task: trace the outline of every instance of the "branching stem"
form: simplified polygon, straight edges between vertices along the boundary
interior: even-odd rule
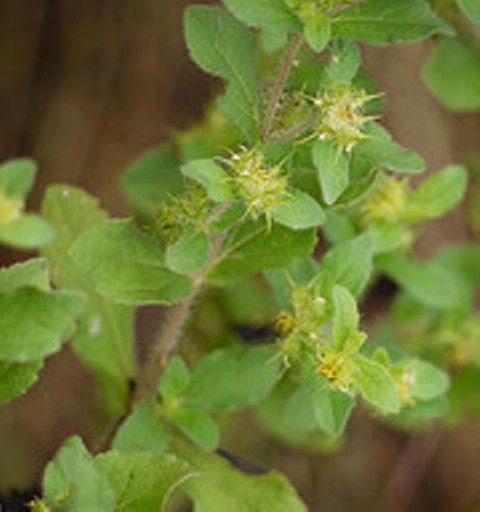
[[[303,44],[303,35],[295,35],[291,40],[285,52],[285,56],[278,74],[269,99],[262,128],[262,139],[265,143],[270,135],[275,117],[288,76],[301,48]]]

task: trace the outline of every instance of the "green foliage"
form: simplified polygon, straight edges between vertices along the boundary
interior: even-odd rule
[[[78,437],[73,437],[66,441],[53,460],[47,466],[43,481],[43,489],[45,502],[53,511],[72,512],[91,510],[114,511],[114,496],[107,479],[96,467],[93,458]]]
[[[114,301],[126,304],[167,304],[179,300],[190,292],[191,286],[189,279],[169,270],[165,262],[165,247],[158,238],[140,229],[129,219],[105,221],[101,226],[88,230],[76,239],[69,252],[74,261],[95,284],[96,289]]]
[[[54,285],[81,292],[86,300],[85,312],[72,339],[73,348],[82,361],[94,372],[99,380],[106,405],[114,411],[122,411],[126,404],[129,381],[134,376],[133,343],[133,309],[128,306],[114,303],[96,291],[95,282],[85,275],[69,255],[70,248],[76,239],[92,228],[101,226],[108,218],[99,206],[97,200],[78,188],[63,186],[51,186],[46,192],[42,207],[43,216],[55,227],[56,237],[54,242],[42,250],[42,254],[48,259],[51,265]]]
[[[480,108],[480,53],[477,47],[467,40],[449,39],[443,39],[436,47],[424,69],[423,77],[429,87],[438,99],[448,107],[458,111],[467,111]]]
[[[192,6],[187,9],[185,15],[185,32],[186,44],[193,59],[204,70],[226,80],[228,85],[225,95],[220,99],[219,106],[231,120],[239,127],[250,142],[257,137],[260,112],[257,84],[257,72],[255,64],[255,44],[253,35],[246,28],[220,9],[203,6]]]
[[[184,18],[186,47],[201,69],[224,81],[223,92],[193,127],[172,134],[172,142],[143,154],[127,168],[120,183],[133,209],[133,217],[110,219],[89,194],[70,186],[51,186],[44,196],[41,217],[24,211],[25,199],[33,184],[37,166],[28,159],[11,160],[0,167],[0,241],[18,248],[41,248],[41,256],[0,270],[0,403],[24,393],[35,381],[45,359],[70,339],[76,355],[97,377],[107,410],[117,418],[102,454],[93,456],[78,437],[68,439],[44,472],[43,495],[31,505],[35,511],[166,511],[177,492],[190,498],[194,512],[303,512],[307,510],[286,480],[276,473],[243,474],[215,453],[229,426],[246,407],[261,420],[267,432],[288,443],[319,453],[338,448],[354,407],[362,399],[378,419],[408,430],[426,426],[433,418],[454,421],[468,408],[479,415],[480,316],[473,313],[480,284],[478,244],[444,249],[430,260],[420,261],[416,254],[416,224],[442,216],[461,202],[468,184],[464,167],[450,165],[412,187],[410,177],[425,170],[422,156],[396,143],[380,121],[383,102],[363,70],[357,41],[379,45],[420,41],[434,35],[453,36],[439,39],[423,74],[437,98],[455,111],[479,108],[479,54],[472,25],[480,20],[475,1],[458,0],[451,18],[461,37],[422,0],[223,0],[226,7],[188,6]],[[145,305],[167,306],[158,340],[139,369],[134,361],[134,307]],[[361,316],[382,273],[397,283],[399,292],[379,323]],[[259,332],[259,345],[246,345],[249,330]]]
[[[382,45],[397,42],[412,42],[422,40],[434,34],[452,35],[453,31],[446,22],[436,16],[424,0],[397,0],[393,3],[389,0],[366,0],[350,7],[341,12],[333,21],[332,31],[334,36],[359,40],[374,44]]]

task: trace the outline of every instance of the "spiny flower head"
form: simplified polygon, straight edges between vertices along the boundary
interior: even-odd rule
[[[159,234],[168,244],[173,243],[178,239],[186,226],[192,225],[201,227],[204,218],[208,211],[209,205],[209,200],[203,188],[193,182],[189,182],[185,191],[180,196],[170,195],[165,202],[157,206],[154,221],[152,225],[147,227],[149,230]]]
[[[362,214],[365,221],[379,220],[396,221],[400,219],[407,199],[407,188],[408,184],[406,180],[400,180],[393,178],[389,178],[389,180],[378,188],[366,201],[361,208]]]
[[[365,123],[374,119],[374,116],[365,115],[363,112],[364,105],[377,96],[369,94],[365,91],[346,84],[337,83],[318,94],[313,100],[313,104],[318,108],[320,116],[316,132],[320,139],[327,139],[334,140],[337,144],[348,152],[351,151],[355,144],[367,137],[362,130]]]
[[[355,3],[355,0],[285,0],[286,3],[301,20],[305,20],[313,16],[318,12],[321,12],[327,14],[332,14],[343,8]]]
[[[244,200],[248,213],[255,219],[264,214],[269,224],[270,222],[273,209],[284,200],[288,193],[288,181],[286,176],[282,173],[282,169],[280,165],[269,167],[265,164],[263,155],[258,149],[241,149],[241,151],[233,154],[230,159],[226,162],[231,172],[231,177],[238,195]]]
[[[6,196],[2,189],[0,189],[0,225],[8,224],[14,221],[19,218],[22,212],[24,206],[23,202],[20,198],[10,197]]]

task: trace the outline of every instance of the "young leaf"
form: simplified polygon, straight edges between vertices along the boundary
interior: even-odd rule
[[[84,304],[82,297],[75,293],[59,291],[55,292],[47,292],[33,288],[23,288],[0,294],[0,310],[2,314],[2,320],[0,324],[0,359],[18,362],[37,361],[57,351],[71,329],[74,320],[81,314]]]
[[[200,270],[208,263],[209,240],[207,235],[203,232],[197,231],[193,229],[187,229],[185,233],[172,245],[168,247],[165,257],[165,261],[167,268],[175,272],[189,274]]]
[[[287,267],[300,257],[310,254],[315,244],[315,235],[314,230],[293,231],[275,223],[270,230],[263,221],[245,223],[232,233],[226,240],[222,248],[223,255],[208,276],[208,281],[213,284],[224,285],[262,270]]]
[[[316,52],[320,52],[325,48],[329,41],[331,33],[331,25],[330,20],[326,15],[321,12],[317,12],[305,21],[304,28],[304,34],[307,44]]]
[[[50,243],[54,237],[55,233],[51,226],[43,219],[37,215],[28,213],[22,215],[15,220],[4,225],[0,225],[0,242],[22,249],[33,249],[38,247],[42,247]]]
[[[404,217],[411,221],[416,221],[434,218],[441,216],[456,205],[462,198],[465,192],[467,180],[467,175],[466,171],[463,167],[456,165],[452,165],[447,167],[434,175],[428,178],[419,185],[416,190],[409,195],[405,206]]]
[[[232,200],[235,196],[230,178],[223,168],[216,163],[211,159],[201,159],[190,161],[181,166],[180,170],[183,175],[194,180],[204,187],[207,192],[208,197],[217,202],[222,202]]]
[[[7,268],[0,268],[0,293],[9,292],[24,287],[33,287],[45,291],[49,291],[50,287],[47,262],[44,258],[36,258],[19,263],[13,265]]]
[[[223,0],[223,2],[230,11],[241,21],[250,26],[268,30],[274,33],[293,32],[301,30],[301,23],[287,6],[284,0],[257,0],[253,2],[245,2],[245,0]]]
[[[374,248],[373,241],[369,235],[362,235],[353,239],[335,246],[327,252],[321,261],[321,271],[329,276],[334,283],[342,285],[346,288],[356,297],[360,295],[369,281],[372,271],[372,261]]]
[[[436,308],[451,308],[458,304],[461,298],[459,291],[458,282],[453,273],[449,271],[444,267],[434,262],[421,262],[409,260],[403,256],[396,254],[389,254],[377,257],[376,264],[378,269],[384,272],[406,290],[410,295],[423,304]],[[444,292],[448,289],[448,293]]]
[[[14,197],[23,198],[31,191],[37,170],[37,166],[35,162],[29,159],[23,158],[6,161],[0,165],[0,189],[5,193],[7,197]]]
[[[75,262],[95,284],[99,291],[115,301],[127,304],[167,304],[177,301],[189,293],[191,289],[191,282],[185,277],[170,271],[165,267],[164,246],[155,236],[140,231],[130,219],[107,221],[97,228],[91,229],[79,237],[71,247],[70,254]]]
[[[26,392],[27,389],[36,381],[38,373],[42,367],[42,362],[40,361],[22,363],[18,363],[10,361],[0,361],[0,403],[4,403]]]
[[[356,355],[354,360],[355,364],[355,380],[364,399],[384,413],[397,413],[400,409],[400,402],[394,381],[384,366],[365,357],[360,355]]]
[[[332,43],[331,58],[325,70],[326,75],[329,77],[330,82],[335,83],[341,83],[350,84],[352,80],[356,75],[360,65],[361,57],[358,46],[349,41],[341,40],[334,40]]]
[[[440,40],[435,48],[423,71],[423,77],[427,85],[438,99],[450,109],[458,111],[470,111],[480,108],[480,53],[477,46],[465,40],[445,39]]]
[[[140,404],[128,417],[120,427],[113,441],[112,445],[113,449],[123,452],[147,452],[152,455],[159,455],[166,450],[168,442],[168,436],[166,428],[163,422],[155,412],[154,407],[150,404]]]
[[[428,362],[419,360],[415,360],[412,364],[411,369],[415,376],[414,385],[412,389],[412,396],[418,400],[427,401],[431,400],[440,396],[446,392],[449,386],[449,380],[447,375],[437,367]]]
[[[239,471],[223,460],[211,458],[207,460],[199,458],[198,462],[193,456],[191,461],[199,470],[198,477],[188,481],[182,487],[191,497],[195,506],[195,512],[224,512],[228,511],[235,512],[271,511],[280,512],[306,512],[306,508],[297,495],[294,489],[284,477],[274,471],[261,475],[248,475]]]
[[[275,353],[269,348],[265,347],[253,348],[233,347],[231,348],[218,350],[206,356],[193,368],[190,384],[184,393],[184,397],[186,405],[210,411],[238,409],[252,405],[262,399],[268,394],[275,383],[278,367],[278,361],[272,359]]]
[[[42,250],[42,254],[50,260],[53,280],[57,286],[80,291],[86,296],[86,306],[85,313],[72,340],[73,348],[84,364],[94,371],[100,383],[107,406],[114,411],[123,411],[127,397],[129,380],[134,377],[133,334],[133,308],[112,302],[95,291],[94,283],[83,274],[68,254],[70,247],[75,239],[89,229],[101,225],[107,218],[106,213],[101,210],[96,199],[80,189],[66,186],[50,186],[45,194],[42,206],[42,212],[46,219],[55,227],[56,237],[54,242]]]
[[[73,512],[98,511],[113,512],[115,508],[114,496],[107,478],[96,468],[92,457],[85,448],[79,437],[72,437],[65,442],[53,460],[48,465],[45,472],[43,483],[44,499],[49,507],[53,510],[60,510],[64,512]]]
[[[471,21],[475,23],[480,24],[480,3],[476,0],[456,0],[459,6],[465,14]]]
[[[332,390],[328,385],[318,386],[310,392],[311,399],[316,420],[320,429],[328,435],[334,437],[340,436],[344,429],[354,403],[353,398],[347,394],[336,390]]]
[[[400,146],[393,141],[389,133],[379,125],[371,123],[366,131],[370,136],[360,143],[354,148],[353,157],[356,161],[361,160],[363,165],[371,167],[387,169],[399,173],[419,173],[424,170],[425,164],[422,158],[414,152],[406,149]]]
[[[225,113],[242,131],[250,142],[256,141],[260,116],[259,111],[259,97],[257,88],[255,39],[253,35],[247,28],[221,9],[205,6],[189,6],[185,13],[185,36],[187,47],[193,59],[205,71],[225,79],[228,83],[226,95],[221,98],[219,106]]]
[[[357,309],[357,305],[353,297],[347,289],[342,286],[334,285],[332,293],[334,306],[333,329],[333,337],[337,350],[342,350],[348,347],[353,351],[358,351],[359,346],[353,347],[349,347],[356,339],[361,344],[362,338],[358,336],[359,316]]]
[[[143,215],[152,215],[154,212],[154,205],[165,200],[168,194],[179,194],[183,189],[183,182],[182,177],[178,169],[178,164],[173,149],[168,146],[163,146],[147,152],[143,154],[131,164],[126,169],[121,178],[121,186],[123,191],[137,212]]]
[[[272,214],[274,220],[283,225],[295,230],[302,230],[322,225],[325,220],[325,215],[319,204],[308,194],[299,190],[294,190],[291,195],[274,208]]]
[[[159,383],[158,389],[164,398],[175,398],[181,395],[189,385],[191,379],[189,370],[181,358],[177,356],[171,358],[168,365],[163,373]]]
[[[175,426],[181,430],[190,440],[205,450],[210,451],[214,450],[218,446],[219,438],[219,432],[218,427],[214,420],[206,413],[200,410],[185,408],[178,408],[168,417]]]
[[[114,451],[95,457],[95,464],[98,471],[102,476],[107,478],[115,498],[115,512],[163,512],[171,494],[185,480],[194,476],[193,471],[188,464],[171,454],[156,456],[146,453],[121,453]],[[104,509],[90,509],[94,511],[103,512]],[[88,508],[82,511],[87,512]]]
[[[332,33],[334,37],[359,40],[374,44],[382,45],[403,42],[416,42],[435,34],[453,35],[455,33],[450,26],[433,12],[425,0],[368,0],[355,4],[340,12],[332,21]]]
[[[316,141],[312,147],[312,158],[315,166],[318,172],[318,177],[322,190],[322,192],[325,202],[329,205],[333,204],[347,187],[349,183],[349,169],[348,158],[340,149],[330,142],[324,141]]]

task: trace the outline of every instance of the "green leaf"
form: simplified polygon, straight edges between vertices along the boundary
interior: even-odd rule
[[[253,35],[247,28],[221,9],[204,6],[189,6],[185,12],[185,36],[187,47],[193,59],[203,70],[226,80],[228,84],[226,94],[220,101],[219,106],[232,121],[239,127],[250,142],[256,141],[260,117],[258,88],[256,70],[256,56],[255,39]]]
[[[355,160],[361,159],[363,165],[371,167],[387,169],[399,173],[419,173],[423,171],[425,167],[424,160],[414,152],[406,149],[395,143],[388,132],[377,124],[372,123],[366,132],[371,136],[355,146],[353,155]]]
[[[79,512],[92,511],[113,512],[115,503],[112,490],[106,477],[99,472],[95,466],[92,456],[86,450],[80,438],[72,437],[65,442],[53,460],[48,465],[45,472],[43,483],[44,498],[48,506],[58,512]]]
[[[359,322],[359,315],[357,309],[357,305],[355,300],[348,290],[342,286],[334,285],[332,293],[334,307],[333,328],[333,337],[336,348],[341,351],[345,350],[349,352],[356,352],[365,338],[358,332]]]
[[[180,396],[188,386],[191,380],[190,373],[188,368],[180,357],[176,356],[171,358],[168,365],[163,373],[158,386],[159,390],[163,397],[168,398],[174,398]]]
[[[22,249],[32,249],[44,246],[51,242],[55,234],[51,226],[43,219],[37,215],[28,213],[22,215],[17,219],[5,225],[0,225],[0,242]]]
[[[305,39],[310,48],[316,52],[320,52],[325,48],[329,41],[331,33],[331,27],[330,20],[326,15],[321,12],[317,12],[312,16],[308,17],[304,25],[304,33]]]
[[[33,288],[22,288],[9,292],[0,294],[0,310],[2,314],[0,321],[0,359],[20,362],[37,361],[57,351],[71,329],[73,322],[82,311],[84,303],[80,296],[73,293],[60,291],[56,292],[47,292]]]
[[[198,477],[188,481],[182,487],[192,497],[195,507],[195,512],[261,512],[269,510],[273,512],[306,512],[306,508],[297,495],[294,489],[283,476],[275,472],[271,472],[261,475],[247,475],[235,469],[229,464],[221,460],[214,460],[212,456],[207,462],[202,461],[197,464],[199,471]],[[194,464],[197,462],[193,456],[190,461]]]
[[[384,413],[397,413],[400,409],[400,402],[394,381],[389,373],[384,366],[361,355],[356,355],[354,359],[355,367],[355,381],[359,388],[362,395],[365,400]]]
[[[196,231],[194,228],[186,230],[180,238],[172,245],[168,247],[165,257],[165,261],[167,268],[175,272],[182,273],[192,273],[198,271],[204,267],[208,263],[209,243],[208,237],[204,232]]]
[[[443,39],[437,45],[433,51],[423,71],[423,77],[426,83],[436,97],[450,109],[458,111],[468,111],[480,109],[480,52],[477,46],[468,41],[456,39]]]
[[[129,381],[135,375],[133,349],[133,308],[112,302],[95,290],[95,284],[77,266],[69,255],[70,247],[76,238],[91,228],[101,226],[108,217],[100,208],[96,199],[80,189],[66,186],[50,186],[46,192],[42,206],[42,212],[46,219],[55,227],[56,237],[54,242],[42,250],[42,254],[50,260],[54,283],[60,287],[81,291],[86,297],[85,313],[72,340],[73,348],[84,364],[94,372],[99,381],[106,404],[111,410],[121,412],[124,408],[127,400]]]
[[[26,392],[27,389],[37,380],[37,376],[42,367],[42,362],[40,361],[22,363],[18,363],[10,361],[0,361],[0,403],[4,403]]]
[[[163,422],[155,412],[155,408],[150,404],[141,404],[134,410],[122,424],[115,437],[112,444],[112,448],[121,452],[147,452],[153,455],[158,455],[162,453],[166,450],[168,442],[168,436],[166,428]]]
[[[178,300],[187,295],[191,289],[191,282],[185,277],[170,271],[165,267],[163,243],[155,236],[139,230],[130,219],[107,221],[97,228],[91,229],[79,237],[71,247],[70,254],[74,261],[95,284],[98,291],[115,301],[128,304],[169,304]]]
[[[349,84],[356,75],[360,65],[361,59],[359,47],[349,41],[341,40],[334,40],[332,43],[331,58],[325,70],[326,75],[329,77],[330,82],[335,83],[339,82]]]
[[[407,291],[410,295],[423,304],[436,308],[442,309],[455,307],[461,299],[458,282],[454,274],[435,262],[422,262],[410,260],[399,254],[389,254],[380,256],[376,260],[376,267],[385,273]],[[448,289],[448,293],[444,292]]]
[[[37,170],[37,166],[35,162],[29,159],[23,158],[17,159],[9,160],[0,165],[0,189],[5,193],[7,197],[14,197],[23,198],[31,191]]]
[[[236,229],[226,240],[222,248],[220,261],[212,270],[208,276],[208,281],[213,284],[223,285],[263,270],[274,268],[281,268],[289,266],[297,259],[310,253],[313,249],[315,242],[315,234],[313,230],[294,231],[275,223],[270,230],[262,220],[255,222],[248,222]]]
[[[471,21],[475,23],[480,24],[480,3],[476,0],[456,0],[459,6],[465,14]]]
[[[245,0],[223,0],[223,2],[230,11],[241,21],[250,26],[269,30],[275,33],[301,31],[301,24],[284,2],[284,0],[257,0],[253,2],[245,2]]]
[[[321,261],[321,271],[329,276],[334,283],[342,285],[346,288],[356,297],[360,295],[369,281],[372,271],[372,261],[374,248],[373,241],[369,235],[362,235],[353,239],[335,246],[327,252]]]
[[[207,355],[193,368],[190,384],[184,393],[186,405],[203,409],[209,411],[238,409],[252,405],[265,397],[270,391],[275,383],[278,367],[278,361],[273,359],[274,353],[270,348],[264,347],[253,348],[233,347],[231,348],[218,350]]]
[[[347,394],[336,390],[332,390],[328,385],[324,384],[310,391],[314,414],[320,429],[328,435],[334,437],[340,436],[344,429],[351,412],[354,402],[353,398]]]
[[[428,401],[438,397],[446,392],[449,386],[449,379],[445,372],[444,372],[427,361],[416,360],[411,364],[411,369],[415,376],[415,381],[412,390],[412,396],[419,400]]]
[[[178,169],[178,164],[173,149],[168,146],[162,146],[143,154],[131,164],[126,169],[121,179],[121,186],[123,191],[137,212],[144,215],[152,215],[154,212],[154,205],[165,200],[169,194],[175,195],[179,193],[183,190],[183,182],[182,177]]]
[[[332,34],[336,37],[359,40],[374,44],[382,45],[403,42],[417,42],[435,34],[453,35],[455,33],[450,26],[433,12],[425,0],[368,0],[353,5],[341,11],[332,21]]]
[[[294,190],[291,195],[273,209],[272,214],[274,221],[295,230],[301,230],[319,226],[323,224],[325,220],[325,215],[319,204],[308,194],[299,190]]]
[[[212,451],[218,446],[219,438],[219,431],[216,423],[208,414],[200,410],[184,408],[179,408],[170,414],[169,418],[175,426],[181,430],[189,439],[202,448],[208,451]]]
[[[316,141],[312,147],[312,156],[314,164],[318,172],[318,177],[322,190],[323,198],[328,205],[333,204],[347,187],[349,183],[349,169],[348,158],[339,147],[330,142],[324,141]]]
[[[461,201],[464,195],[467,182],[467,175],[466,171],[463,167],[456,165],[452,165],[447,167],[439,172],[423,181],[416,189],[415,191],[408,195],[403,215],[407,220],[414,221],[436,218],[443,215]]]
[[[7,268],[0,268],[0,293],[9,292],[24,287],[34,287],[44,291],[49,291],[50,287],[47,262],[44,258],[36,258],[19,263],[13,265]]]
[[[220,202],[232,200],[235,196],[229,175],[224,171],[225,170],[212,159],[200,159],[190,161],[181,166],[180,170],[183,175],[194,180],[204,187],[208,195],[213,201]]]
[[[171,454],[156,456],[146,453],[121,453],[112,451],[95,457],[95,464],[101,475],[107,478],[115,496],[115,512],[163,512],[170,496],[177,487],[187,479],[193,476],[192,469],[184,462]],[[100,512],[104,509],[91,509]]]

